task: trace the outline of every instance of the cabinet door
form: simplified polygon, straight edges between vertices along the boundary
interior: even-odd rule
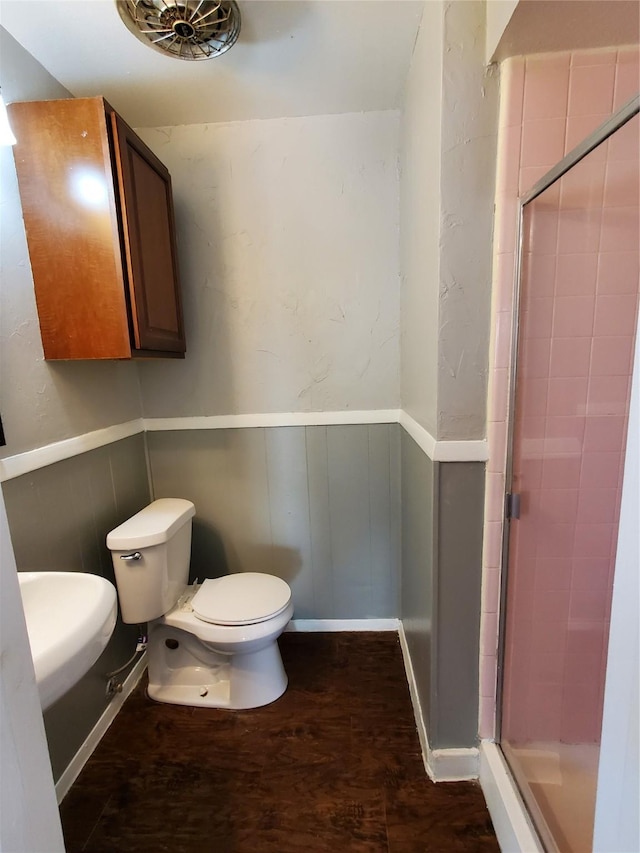
[[[127,320],[126,277],[120,243],[117,203],[111,166],[110,133],[102,98],[71,99],[12,103],[9,108],[12,125],[18,140],[14,152],[45,359],[127,359],[131,357],[130,327]]]
[[[184,353],[185,343],[180,299],[170,176],[165,167],[117,114],[112,111],[111,118],[123,224],[123,233],[132,315],[132,332],[136,350]]]

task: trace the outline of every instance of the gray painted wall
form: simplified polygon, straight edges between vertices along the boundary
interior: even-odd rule
[[[399,427],[395,425],[344,426],[161,432],[148,434],[149,459],[155,497],[181,497],[191,499],[196,507],[192,554],[192,576],[202,579],[236,571],[265,571],[282,577],[292,586],[296,618],[339,618],[396,617],[398,613],[399,541]]]
[[[426,2],[407,81],[401,125],[400,169],[401,303],[401,407],[439,441],[484,438],[491,289],[491,253],[497,131],[497,78],[484,67],[485,4],[472,0]],[[477,737],[480,584],[484,465],[480,463],[432,463],[405,433],[402,438],[402,574],[401,610],[431,747],[471,746]]]
[[[139,365],[145,417],[152,417],[397,408],[399,400],[398,111],[387,111],[139,129],[139,133],[171,171],[175,201],[187,340],[187,359],[170,363],[151,360]]]
[[[147,434],[150,468],[155,497],[178,496],[192,499],[196,506],[191,574],[202,579],[234,571],[264,570],[283,577],[292,585],[297,618],[403,618],[431,746],[473,746],[477,735],[479,607],[484,466],[480,463],[433,463],[398,425],[347,426],[160,432]],[[143,435],[139,435],[19,477],[2,484],[19,569],[83,570],[114,579],[111,560],[104,541],[107,532],[150,501]],[[130,658],[136,629],[119,623],[109,647],[87,676],[44,715],[55,778],[59,777],[106,706],[104,674]]]
[[[440,213],[440,165],[442,94],[442,10],[440,2],[425,2],[422,19],[405,88],[400,137],[400,257],[401,279],[401,407],[435,437],[437,433],[438,297]]]
[[[134,364],[121,362],[44,362],[31,271],[12,151],[10,147],[0,147],[0,208],[2,215],[0,250],[0,404],[7,445],[0,449],[0,456],[7,456],[72,436],[140,417],[141,409],[137,372]],[[69,93],[28,53],[4,29],[0,28],[0,83],[5,102],[71,97]]]
[[[202,129],[176,129],[173,144],[163,144],[163,131],[148,131],[174,172],[186,265],[188,335],[196,333],[185,362],[142,364],[147,414],[168,416],[253,411],[396,407],[398,402],[397,176],[395,172],[396,115],[319,117],[243,128],[217,128],[216,150],[238,166],[248,187],[238,196],[238,174],[218,173],[215,157],[206,166],[216,188],[203,185],[192,209],[190,198],[194,156],[212,157]],[[469,744],[477,705],[477,683],[471,684],[476,585],[475,532],[465,546],[449,533],[467,494],[477,495],[479,466],[449,480],[448,466],[434,466],[396,425],[150,433],[150,462],[156,496],[178,495],[194,499],[198,512],[194,533],[193,569],[201,578],[227,571],[259,569],[280,574],[292,584],[298,618],[404,617],[433,746]],[[468,183],[468,173],[484,166],[493,142],[481,132],[493,101],[483,88],[475,50],[462,78],[445,76],[451,37],[478,39],[478,3],[428,4],[408,88],[412,112],[403,136],[412,156],[403,161],[405,251],[411,254],[403,298],[403,401],[408,411],[437,437],[477,438],[483,415],[481,363],[488,332],[484,327],[485,273],[469,263],[488,252],[484,181],[480,189]],[[141,416],[137,365],[122,363],[47,363],[43,361],[29,263],[11,150],[2,148],[2,276],[0,342],[2,411],[9,444],[0,453],[7,455]],[[4,489],[19,568],[74,568],[111,575],[104,534],[149,501],[143,439],[138,436],[7,482]],[[58,777],[105,706],[103,673],[128,659],[134,631],[119,626],[110,646],[92,672],[45,716],[54,769]],[[65,97],[69,94],[5,32],[0,30],[0,82],[7,100]],[[231,320],[248,355],[260,353],[248,377],[239,371],[228,333]],[[440,249],[439,198],[446,175],[447,253],[461,253],[448,270]],[[263,142],[268,152],[290,152],[295,161],[272,172],[273,157],[256,157],[252,143]],[[401,439],[403,590],[399,600]],[[451,512],[438,510],[438,489],[451,489]],[[309,204],[308,183],[316,173],[309,163],[318,165],[319,184]],[[255,184],[271,187],[267,204],[255,195]],[[447,341],[446,362],[439,362],[439,333]],[[458,638],[458,602],[466,625]],[[485,94],[488,113],[475,114]],[[287,227],[272,235],[275,220]],[[466,352],[475,353],[467,372]]]
[[[402,573],[401,614],[431,748],[470,747],[477,743],[479,694],[478,679],[484,468],[484,463],[433,463],[403,430],[401,441],[402,501]]]
[[[433,645],[435,544],[434,539],[435,502],[435,465],[408,434],[402,429],[401,438],[402,536],[401,541],[401,615],[426,726],[429,734],[434,710],[433,679],[432,667]]]
[[[5,482],[2,486],[18,570],[84,571],[102,576],[115,583],[111,557],[105,543],[106,533],[147,504],[150,500],[144,442],[144,435],[140,434]],[[105,673],[120,667],[132,656],[136,635],[136,626],[126,626],[119,620],[110,642],[98,661],[82,680],[45,713],[45,725],[55,779],[58,779],[107,706]]]
[[[436,438],[447,440],[484,438],[491,288],[492,233],[497,137],[498,81],[492,70],[484,66],[485,4],[474,0],[447,2],[426,2],[407,82],[401,127],[400,167],[401,305],[401,407]]]
[[[444,43],[442,73],[442,119],[440,197],[440,250],[438,344],[438,395],[437,438],[443,440],[476,439],[485,437],[486,396],[490,326],[493,230],[498,112],[498,71],[485,68],[485,4],[476,0],[456,0],[444,4]]]
[[[481,463],[436,463],[435,504],[437,508],[436,555],[436,570],[434,574],[434,619],[435,637],[433,663],[435,674],[433,699],[435,711],[431,718],[430,743],[433,748],[472,746],[477,743],[479,696],[479,649],[485,464]]]

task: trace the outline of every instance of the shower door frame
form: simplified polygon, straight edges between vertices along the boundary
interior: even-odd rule
[[[524,207],[534,200],[602,143],[640,112],[640,95],[636,95],[566,155],[522,196],[518,200],[516,231],[516,244],[511,336],[511,347],[508,396],[504,510],[501,561],[500,607],[498,635],[495,740],[502,754],[502,705],[504,678],[507,593],[511,514],[510,509],[510,492],[513,475],[513,459],[515,424],[516,380],[518,364],[520,308],[522,283]]]

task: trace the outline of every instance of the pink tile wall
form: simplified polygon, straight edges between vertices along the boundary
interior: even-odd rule
[[[608,611],[600,591],[610,589],[620,491],[621,461],[638,288],[637,118],[583,161],[580,175],[574,170],[537,200],[530,226],[537,252],[524,258],[524,277],[533,285],[521,321],[521,363],[528,382],[519,402],[523,416],[520,428],[527,451],[517,465],[539,529],[519,527],[514,544],[522,558],[536,560],[535,573],[521,575],[509,619],[518,619],[518,644],[508,650],[506,666],[518,674],[505,722],[526,737],[590,739],[599,724],[595,671],[604,673]],[[514,285],[516,199],[572,148],[639,90],[638,49],[629,48],[574,52],[508,60],[503,64],[498,161],[493,312],[488,430],[490,454],[486,493],[480,695],[480,737],[494,736],[495,685],[512,304]]]
[[[618,159],[611,151],[603,164],[596,152],[581,162],[551,194],[544,194],[526,208],[522,300],[521,353],[517,407],[518,439],[514,463],[516,487],[527,495],[521,518],[515,525],[511,561],[524,574],[509,592],[509,605],[518,620],[510,619],[509,632],[514,642],[507,659],[505,735],[525,740],[598,741],[601,724],[600,686],[608,632],[608,616],[620,494],[625,414],[627,410],[638,291],[629,294],[625,275],[620,285],[613,261],[618,255],[602,225],[609,210],[638,212],[638,158]],[[598,272],[601,259],[608,270],[607,292],[602,294]],[[568,248],[562,241],[564,224],[571,226],[573,238]],[[555,213],[554,227],[538,228],[538,218],[546,220]],[[601,224],[590,241],[585,239],[596,219]],[[624,240],[624,228],[614,238]],[[534,244],[535,255],[526,254]]]

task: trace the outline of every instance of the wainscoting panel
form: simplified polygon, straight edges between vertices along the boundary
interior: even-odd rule
[[[417,694],[428,737],[430,737],[430,724],[434,711],[432,692],[432,654],[434,609],[433,592],[433,576],[435,565],[434,542],[434,471],[435,465],[404,429],[401,436],[402,474],[402,553],[401,616],[405,637],[415,679]]]
[[[328,456],[326,427],[305,428],[306,457],[308,481],[309,509],[309,526],[311,546],[311,558],[314,601],[314,606],[318,613],[333,613],[334,591],[332,548],[331,537],[326,534],[331,528],[331,522],[327,460]],[[318,567],[315,572],[312,567]],[[323,572],[319,567],[325,567]]]
[[[283,543],[283,567],[286,563],[290,547],[294,542],[298,554],[296,572],[290,572],[290,580],[295,600],[302,602],[298,610],[302,613],[303,603],[314,602],[314,577],[312,571],[299,571],[300,567],[313,565],[309,519],[310,496],[308,487],[307,454],[305,443],[305,430],[297,428],[264,429],[268,484],[268,503],[272,548],[272,569],[278,573],[278,543]]]
[[[9,480],[2,484],[18,571],[38,570],[83,571],[103,576],[114,582],[111,558],[105,540],[108,532],[150,501],[143,434],[138,434]],[[105,673],[120,667],[132,654],[136,637],[136,626],[126,626],[119,620],[111,640],[101,657],[83,679],[44,714],[54,778],[58,780],[108,705]]]
[[[432,462],[410,435],[402,431],[402,577],[401,618],[415,683],[416,696],[430,749],[471,748],[477,746],[479,626],[484,480],[484,462]]]
[[[192,576],[202,579],[238,571],[266,571],[284,578],[293,588],[296,618],[388,618],[397,616],[399,485],[398,425],[392,424],[257,428],[154,432],[147,435],[154,497],[185,497],[196,505],[192,554]]]
[[[484,464],[476,462],[438,463],[438,531],[437,535],[438,565],[436,593],[437,716],[430,740],[433,749],[444,749],[476,746],[478,733],[480,604],[481,596],[482,533],[484,498]]]

